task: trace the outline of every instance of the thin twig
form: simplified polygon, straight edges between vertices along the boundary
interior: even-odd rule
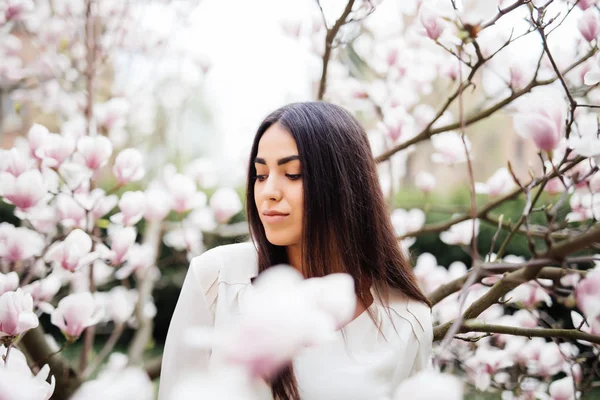
[[[348,16],[352,10],[355,0],[349,0],[342,14],[331,29],[326,28],[327,30],[325,41],[325,48],[322,60],[322,73],[319,85],[318,100],[322,100],[324,96],[326,88],[327,72],[333,46],[333,43],[340,29],[346,22]],[[321,12],[323,11],[321,7]]]

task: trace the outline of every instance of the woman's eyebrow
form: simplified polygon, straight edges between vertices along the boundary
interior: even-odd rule
[[[300,157],[297,155],[291,155],[277,160],[277,165],[282,165],[294,160],[300,160]],[[254,161],[254,163],[266,165],[266,161],[262,158],[256,157]]]

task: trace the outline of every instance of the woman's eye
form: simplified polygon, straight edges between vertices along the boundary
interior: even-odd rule
[[[266,180],[268,176],[269,175],[256,175],[256,180],[261,182]]]
[[[301,174],[286,174],[287,177],[291,180],[297,180],[301,178]]]

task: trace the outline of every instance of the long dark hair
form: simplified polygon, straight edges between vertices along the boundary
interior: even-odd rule
[[[418,287],[412,268],[401,250],[393,229],[378,179],[376,166],[366,133],[359,123],[349,112],[338,106],[323,102],[292,103],[269,114],[258,128],[250,154],[246,195],[246,207],[251,236],[257,246],[259,273],[274,265],[288,262],[285,247],[273,245],[268,241],[256,207],[254,189],[256,171],[254,163],[261,137],[271,125],[278,123],[290,133],[296,142],[301,162],[304,202],[302,241],[302,270],[307,277],[319,277],[336,272],[345,272],[354,277],[359,301],[366,305],[370,299],[369,289],[373,283],[378,283],[387,288],[396,289],[413,299],[429,304],[428,300]],[[271,383],[274,397],[281,400],[299,400],[298,388],[291,365],[282,371]]]

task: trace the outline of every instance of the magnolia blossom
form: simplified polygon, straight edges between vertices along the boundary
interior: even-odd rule
[[[436,180],[434,176],[427,172],[423,171],[419,171],[415,177],[415,185],[421,190],[426,193],[430,192],[434,189],[436,184]]]
[[[109,234],[111,243],[110,250],[105,246],[101,247],[103,253],[102,257],[109,260],[110,263],[115,266],[122,264],[127,258],[130,249],[135,242],[137,235],[135,228],[129,227],[111,226],[109,229]]]
[[[16,177],[29,170],[34,166],[33,160],[31,159],[17,148],[13,148],[9,150],[0,150],[0,172],[7,172],[11,174]]]
[[[487,194],[491,196],[497,196],[505,194],[511,191],[515,187],[515,183],[510,173],[507,168],[500,168],[490,177],[486,183],[476,183],[475,188],[477,193],[482,193]]]
[[[44,237],[38,233],[25,227],[16,227],[7,223],[2,223],[2,233],[0,233],[0,258],[10,262],[15,262],[22,261],[41,254],[45,246]]]
[[[584,83],[591,86],[595,85],[600,82],[600,54],[598,54],[596,58],[596,66],[585,74],[584,77]]]
[[[73,197],[65,193],[61,193],[56,196],[55,201],[56,208],[58,215],[58,217],[62,225],[68,228],[86,228],[87,215],[86,211],[82,204]]]
[[[48,365],[45,365],[39,372],[37,376],[33,376],[31,371],[26,371],[22,369],[4,368],[0,368],[0,399],[15,400],[49,400],[54,391],[55,385],[55,380],[53,375],[49,385],[46,381],[50,371]],[[12,353],[19,350],[11,350],[9,361],[15,356]]]
[[[485,390],[490,386],[493,375],[498,371],[512,364],[512,362],[504,351],[489,347],[482,346],[477,348],[474,356],[465,361],[472,379],[479,390]]]
[[[141,245],[136,243],[129,249],[126,262],[119,270],[115,272],[115,278],[120,279],[124,279],[126,278],[135,272],[138,278],[142,278],[155,266],[156,260],[156,254],[154,248],[149,244],[143,244]]]
[[[541,150],[546,151],[551,151],[557,148],[563,135],[565,127],[565,117],[566,107],[562,94],[557,92],[556,89],[547,89],[532,92],[527,98],[523,100],[522,107],[516,114],[513,121],[515,131],[524,138],[532,139],[537,147]]]
[[[600,33],[600,20],[598,16],[598,11],[594,8],[590,8],[584,11],[578,23],[578,28],[583,37],[589,42],[590,42],[596,39]]]
[[[172,207],[173,199],[169,192],[162,188],[154,187],[155,188],[150,188],[144,193],[147,200],[146,208],[144,214],[144,218],[150,221],[161,221],[168,215]]]
[[[451,245],[455,245],[459,244],[466,245],[470,245],[472,241],[473,237],[473,224],[475,225],[474,227],[475,235],[477,236],[479,232],[479,226],[480,222],[478,218],[475,221],[471,220],[463,221],[458,223],[451,226],[449,230],[444,232],[440,233],[440,239],[445,243]]]
[[[177,173],[170,177],[167,183],[167,187],[172,198],[172,207],[174,211],[181,213],[197,207],[203,207],[206,203],[206,195],[202,192],[198,192],[194,181],[189,176]]]
[[[451,165],[456,163],[465,162],[467,159],[466,149],[469,151],[470,158],[472,158],[471,149],[471,142],[465,135],[466,151],[460,134],[453,131],[442,133],[432,136],[431,141],[435,149],[435,153],[432,153],[431,158],[434,163],[438,163]]]
[[[585,157],[592,157],[600,155],[600,139],[598,136],[598,128],[597,115],[594,113],[589,113],[585,114],[579,114],[576,119],[577,125],[577,133],[570,136],[568,140],[568,147],[574,150],[578,154]]]
[[[440,286],[448,281],[448,271],[443,267],[438,265],[437,260],[434,255],[427,253],[422,253],[417,259],[414,271],[419,286],[424,293],[428,294]]]
[[[74,156],[75,159],[91,170],[95,170],[104,166],[108,161],[112,153],[112,144],[108,138],[100,135],[92,137],[88,136],[79,137],[77,144],[77,151]]]
[[[118,205],[121,212],[110,217],[112,222],[118,224],[122,224],[128,226],[134,225],[142,219],[146,208],[146,203],[147,201],[144,192],[140,191],[135,191],[133,192],[125,192],[119,201]]]
[[[203,330],[190,332],[189,339],[191,344],[204,346],[209,342],[213,349],[218,349],[220,355],[225,363],[242,367],[253,377],[267,378],[272,376],[302,348],[331,338],[337,329],[351,319],[356,306],[356,297],[352,278],[343,274],[335,274],[322,278],[314,278],[304,281],[298,271],[290,267],[279,266],[270,268],[259,276],[245,300],[239,316],[232,328],[222,332],[207,332]]]
[[[129,148],[122,151],[117,155],[113,168],[113,172],[119,184],[122,185],[135,181],[139,181],[144,177],[145,173],[142,154],[137,149]]]
[[[200,158],[196,159],[185,167],[184,174],[193,178],[201,188],[210,188],[215,187],[218,183],[218,179],[217,168],[215,164],[211,159]]]
[[[184,221],[183,227],[167,232],[163,237],[164,244],[177,250],[187,250],[187,255],[190,260],[195,256],[200,255],[204,251],[203,236],[202,231],[188,222]]]
[[[589,271],[584,279],[580,281],[576,288],[575,293],[578,307],[588,320],[600,319],[600,268],[596,268]]]
[[[6,201],[20,209],[26,211],[40,203],[44,199],[47,194],[47,190],[41,173],[37,170],[31,170],[20,174],[17,178],[8,172],[0,173],[0,196],[3,196]]]
[[[419,20],[425,29],[427,36],[433,40],[437,40],[442,34],[445,28],[445,24],[441,16],[437,14],[435,10],[430,6],[424,3],[419,10]]]
[[[0,297],[0,337],[8,336],[11,337],[16,337],[29,330],[38,326],[39,322],[37,317],[33,311],[33,300],[31,295],[19,288],[17,290],[4,293]]]
[[[16,290],[19,285],[19,277],[17,273],[13,271],[6,274],[0,273],[0,295],[1,295],[7,292]]]
[[[138,296],[137,290],[129,290],[122,286],[116,286],[108,292],[96,293],[96,300],[104,306],[104,321],[113,321],[117,324],[124,324],[130,319],[133,313]]]
[[[574,391],[574,385],[572,377],[564,377],[564,378],[556,380],[551,383],[549,387],[550,400],[575,400],[576,398]]]
[[[403,400],[407,399],[416,400],[463,400],[463,383],[455,376],[448,374],[438,372],[432,369],[426,369],[403,381],[396,389],[393,396],[393,400]]]
[[[395,209],[391,215],[391,219],[396,235],[401,236],[415,232],[421,229],[426,221],[425,213],[420,209],[412,209],[409,211],[402,209]],[[409,247],[414,244],[415,238],[408,238],[404,240],[410,240],[405,245]]]
[[[97,303],[92,294],[88,292],[82,292],[71,294],[60,300],[56,309],[51,312],[51,323],[58,327],[69,341],[75,341],[87,327],[95,325],[102,319],[103,315],[101,306]]]
[[[92,252],[92,241],[88,234],[80,229],[74,229],[66,238],[64,241],[58,241],[52,244],[45,255],[46,262],[53,262],[65,269],[72,272],[94,261],[98,257],[97,253]]]
[[[510,298],[509,303],[516,303],[520,304],[526,308],[532,309],[536,307],[540,302],[544,302],[548,306],[552,305],[552,300],[550,296],[538,282],[534,281],[529,281],[518,286],[507,294],[507,298]],[[551,284],[551,281],[540,280],[547,284]]]
[[[36,156],[42,160],[44,165],[51,168],[59,167],[65,160],[71,156],[75,148],[75,141],[71,138],[54,133],[50,133],[44,136],[42,145],[36,151]]]
[[[23,287],[23,290],[32,296],[34,304],[40,308],[46,307],[58,292],[62,285],[62,281],[57,277],[55,273],[53,273],[42,279],[37,280]]]
[[[228,222],[233,216],[242,210],[243,206],[236,191],[231,188],[220,188],[210,197],[210,206],[213,211],[216,218],[219,223],[224,224]]]
[[[106,399],[119,400],[127,400],[131,399],[142,400],[151,400],[155,398],[153,385],[148,375],[142,368],[134,366],[127,366],[127,357],[119,353],[112,353],[108,361],[106,368],[99,373],[97,378],[83,383],[69,400],[102,400]]]

